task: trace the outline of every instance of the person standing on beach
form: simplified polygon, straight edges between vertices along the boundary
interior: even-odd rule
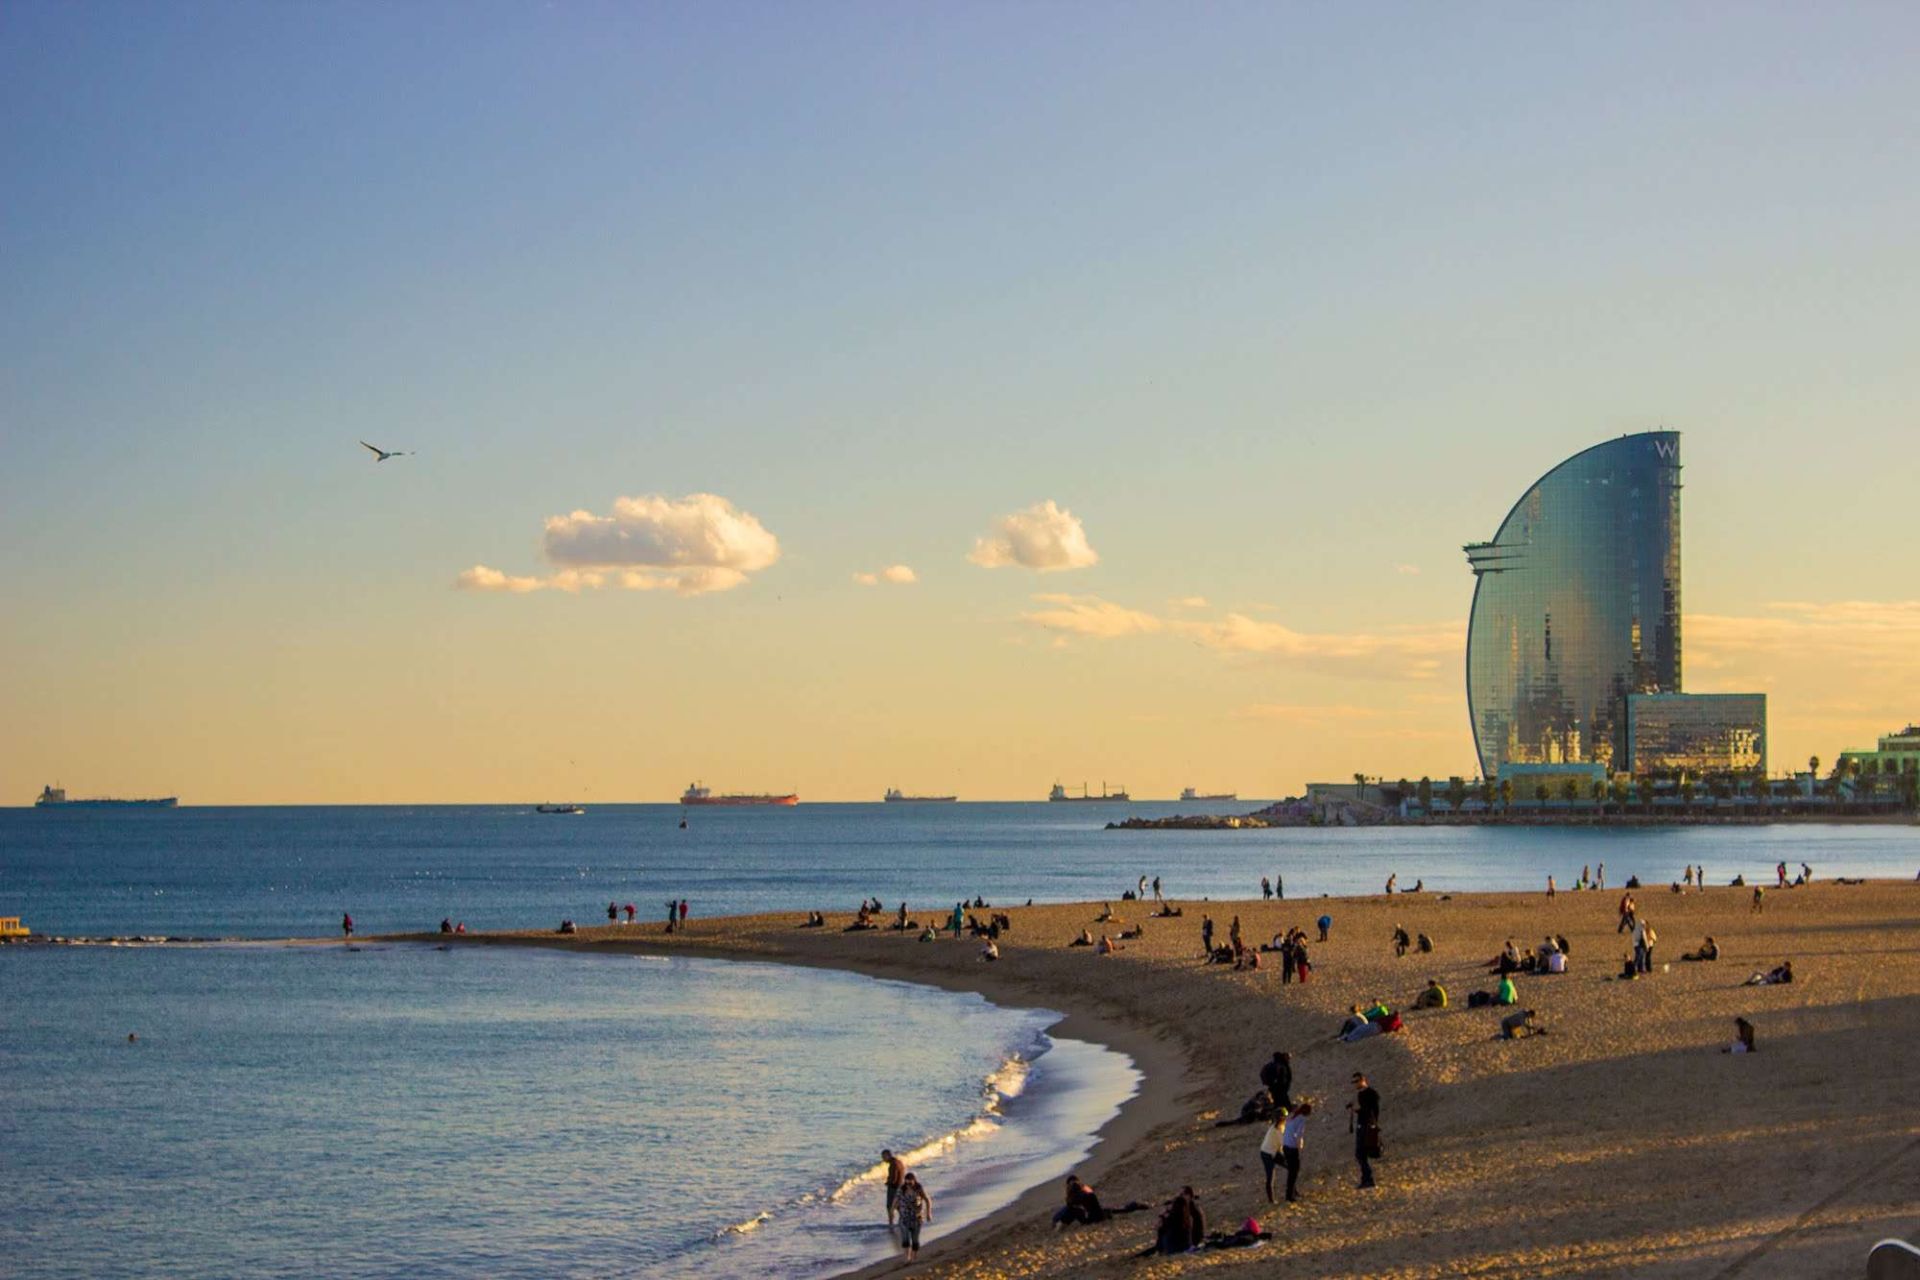
[[[1273,895],[1272,892],[1271,882],[1268,877],[1261,877],[1261,888],[1263,900],[1271,900]]]
[[[1147,877],[1144,873],[1139,876],[1136,896],[1140,899],[1144,899],[1147,893],[1148,881]]]
[[[681,899],[678,904],[678,918],[680,923],[684,925],[687,919],[689,910],[689,904],[687,900]]]
[[[343,913],[342,926],[343,934],[343,938],[350,939],[353,933],[354,925],[351,915]]]
[[[1203,941],[1203,949],[1210,958],[1213,953],[1214,925],[1210,915],[1203,915],[1201,930]]]
[[[1330,914],[1324,914],[1316,920],[1319,932],[1318,941],[1323,943],[1328,941],[1331,926],[1333,922]]]
[[[901,1188],[907,1173],[904,1163],[889,1149],[883,1149],[881,1153],[882,1162],[885,1168],[885,1191],[887,1220],[890,1227],[895,1223],[897,1215],[897,1205]]]
[[[1152,890],[1156,901],[1162,900],[1162,884],[1160,876],[1156,875],[1152,881]]]
[[[1286,1171],[1285,1200],[1291,1203],[1298,1201],[1297,1184],[1300,1171],[1306,1118],[1311,1115],[1313,1109],[1310,1102],[1302,1102],[1294,1112],[1286,1118],[1281,1135],[1281,1162]]]
[[[1392,895],[1395,891],[1397,883],[1397,873],[1390,873],[1385,885],[1384,892],[1388,895]]]
[[[1356,1072],[1351,1077],[1356,1090],[1356,1100],[1347,1107],[1353,1116],[1355,1139],[1355,1154],[1360,1173],[1359,1189],[1369,1189],[1376,1186],[1370,1161],[1380,1153],[1379,1119],[1381,1102],[1379,1093],[1371,1087],[1364,1073]]]
[[[1556,890],[1554,876],[1550,874],[1547,877],[1547,883],[1546,896],[1550,899],[1555,898]]]
[[[1240,918],[1237,914],[1231,919],[1229,934],[1230,945],[1237,963],[1240,959],[1244,950],[1242,928]]]
[[[1605,866],[1604,862],[1599,862],[1596,867],[1595,888],[1604,891],[1605,887]]]
[[[919,1252],[921,1231],[924,1224],[931,1221],[933,1217],[931,1199],[912,1172],[904,1175],[896,1203],[901,1243],[909,1262],[915,1261]]]
[[[1277,872],[1274,878],[1275,888],[1275,896],[1276,900],[1284,900],[1284,878]]]
[[[1273,1184],[1275,1169],[1282,1167],[1281,1146],[1285,1126],[1289,1113],[1285,1107],[1277,1107],[1271,1116],[1259,1148],[1259,1153],[1264,1173],[1266,1198],[1269,1204],[1276,1203]]]
[[[1268,1063],[1263,1066],[1260,1072],[1261,1082],[1271,1095],[1278,1107],[1284,1110],[1292,1107],[1291,1090],[1293,1075],[1289,1052],[1276,1051]]]

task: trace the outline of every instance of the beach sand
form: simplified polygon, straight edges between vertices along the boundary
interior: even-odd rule
[[[1081,1169],[1111,1208],[1136,1198],[1159,1204],[1185,1184],[1195,1186],[1213,1229],[1256,1217],[1277,1236],[1263,1247],[1133,1260],[1153,1240],[1154,1212],[1057,1233],[1049,1224],[1060,1190],[1050,1185],[924,1251],[913,1272],[945,1277],[1168,1276],[1227,1269],[1298,1276],[1859,1276],[1874,1241],[1920,1232],[1920,884],[1888,882],[1770,892],[1756,916],[1745,888],[1673,895],[1665,885],[1635,895],[1660,937],[1651,977],[1617,981],[1628,939],[1616,931],[1618,891],[1397,896],[1183,904],[1183,919],[1145,919],[1152,904],[1113,903],[1128,924],[1144,919],[1148,935],[1112,958],[1064,945],[1093,922],[1100,904],[1015,906],[999,963],[982,963],[974,940],[921,943],[915,933],[842,933],[851,916],[835,911],[826,930],[795,928],[805,913],[699,920],[670,936],[655,922],[554,933],[474,935],[464,941],[748,958],[824,966],[978,992],[998,1003],[1065,1011],[1058,1033],[1107,1044],[1134,1057],[1146,1080]],[[1261,1189],[1260,1125],[1219,1127],[1258,1086],[1258,1069],[1276,1048],[1293,1053],[1296,1095],[1312,1098],[1299,1205],[1270,1208]],[[1516,978],[1522,1005],[1536,1009],[1549,1034],[1508,1042],[1496,1038],[1502,1010],[1466,1008],[1467,993],[1496,985],[1484,966],[1510,936],[1525,950],[1551,931],[1571,942],[1567,975]],[[1250,973],[1201,962],[1201,914],[1212,914],[1221,940],[1237,913],[1250,946],[1296,923],[1310,932],[1323,910],[1335,919],[1330,942],[1313,944],[1313,982],[1283,986],[1277,963]],[[1375,1191],[1358,1191],[1345,1113],[1357,1069],[1382,1092],[1384,1148]],[[1380,998],[1405,1011],[1429,976],[1448,987],[1452,1008],[1406,1013],[1406,1032],[1346,1045],[1333,1037],[1350,1004]],[[1395,923],[1435,939],[1435,952],[1395,958],[1389,938]],[[1743,987],[1746,976],[1791,957],[1799,981],[1788,986]],[[1757,1026],[1757,1054],[1724,1055],[1738,1014]],[[1708,933],[1720,941],[1719,963],[1679,962]],[[913,912],[922,923],[945,914],[933,903]]]

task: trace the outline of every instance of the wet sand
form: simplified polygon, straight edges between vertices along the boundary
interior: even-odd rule
[[[982,963],[974,940],[921,943],[914,932],[842,933],[851,916],[833,912],[828,929],[800,929],[796,913],[700,920],[669,936],[658,922],[551,933],[469,935],[459,941],[781,960],[978,992],[998,1003],[1065,1011],[1056,1033],[1106,1044],[1132,1056],[1146,1080],[1081,1168],[1107,1204],[1162,1200],[1191,1183],[1216,1229],[1257,1216],[1277,1237],[1260,1248],[1134,1260],[1153,1238],[1153,1212],[1056,1233],[1049,1222],[1059,1188],[1038,1187],[1004,1210],[926,1248],[914,1273],[962,1277],[1167,1276],[1220,1268],[1306,1276],[1858,1276],[1876,1239],[1920,1234],[1920,883],[1882,881],[1768,892],[1760,915],[1742,888],[1673,895],[1664,885],[1635,895],[1660,937],[1651,977],[1617,981],[1628,938],[1616,931],[1619,892],[1468,894],[1183,904],[1183,919],[1147,919],[1151,904],[1113,903],[1127,924],[1144,920],[1147,936],[1111,958],[1065,944],[1094,921],[1100,903],[1014,907],[1000,962]],[[1313,1098],[1299,1205],[1269,1208],[1261,1186],[1260,1125],[1219,1127],[1258,1086],[1257,1070],[1276,1048],[1293,1053],[1296,1095]],[[1536,1009],[1549,1034],[1510,1042],[1496,1038],[1502,1010],[1465,1008],[1467,992],[1496,985],[1484,966],[1510,936],[1524,949],[1551,931],[1571,942],[1567,975],[1516,978],[1522,1005]],[[1201,960],[1201,914],[1213,915],[1221,941],[1238,913],[1249,946],[1296,923],[1310,932],[1323,910],[1335,918],[1330,942],[1313,945],[1313,982],[1283,986],[1277,964],[1244,973]],[[1383,1096],[1384,1157],[1377,1190],[1358,1191],[1344,1110],[1353,1070],[1364,1070]],[[1377,997],[1406,1011],[1406,1032],[1342,1045],[1333,1036],[1349,1005]],[[1435,952],[1395,958],[1389,936],[1396,923],[1434,938]],[[1427,977],[1438,977],[1454,999],[1446,1011],[1407,1010]],[[1791,986],[1745,987],[1742,980],[1791,956],[1799,980]],[[1757,1025],[1758,1054],[1723,1055],[1738,1014]],[[1709,932],[1723,949],[1719,963],[1679,962]]]

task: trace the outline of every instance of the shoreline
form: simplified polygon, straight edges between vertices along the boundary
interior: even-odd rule
[[[362,942],[528,947],[594,954],[620,954],[778,964],[853,973],[880,981],[901,982],[978,995],[999,1007],[1057,1012],[1060,1018],[1041,1029],[1049,1038],[1084,1042],[1123,1055],[1140,1075],[1139,1088],[1120,1103],[1117,1114],[1093,1133],[1090,1151],[1073,1168],[1092,1183],[1155,1130],[1182,1115],[1180,1082],[1190,1077],[1192,1059],[1187,1047],[1147,1023],[1068,1005],[1080,1003],[1015,993],[1021,982],[996,982],[998,967],[979,963],[973,981],[959,975],[903,975],[896,966],[798,955],[772,955],[760,950],[694,942],[678,945],[646,937],[620,936],[623,925],[597,929],[606,937],[528,935],[523,933],[399,934],[368,936]],[[1060,1198],[1056,1184],[1047,1182],[1025,1187],[1009,1203],[925,1244],[916,1265],[896,1256],[835,1273],[834,1280],[864,1280],[959,1257],[973,1250],[984,1237],[1042,1212],[1050,1215]],[[289,945],[340,945],[339,939],[291,939]],[[762,920],[761,916],[715,918],[719,920]]]
[[[1128,1262],[1153,1237],[1153,1212],[1059,1233],[1049,1229],[1058,1184],[1043,1183],[925,1247],[914,1270],[945,1276],[1100,1276],[1126,1264],[1154,1277],[1244,1261],[1306,1275],[1380,1274],[1433,1277],[1467,1271],[1548,1275],[1718,1275],[1761,1253],[1802,1275],[1855,1271],[1873,1238],[1920,1233],[1920,1100],[1900,1049],[1920,1030],[1920,884],[1885,879],[1767,892],[1764,914],[1753,914],[1747,890],[1720,887],[1680,894],[1655,884],[1637,891],[1642,913],[1665,934],[1655,974],[1639,982],[1618,982],[1617,894],[1525,891],[1189,902],[1181,919],[1145,918],[1147,936],[1109,959],[1064,944],[1092,919],[1097,902],[1015,907],[998,965],[977,961],[976,944],[891,932],[796,928],[802,912],[694,919],[671,936],[650,925],[589,927],[577,933],[398,934],[382,939],[767,961],[972,992],[998,1005],[1060,1011],[1047,1034],[1100,1044],[1130,1057],[1142,1082],[1075,1167],[1114,1206],[1136,1198],[1156,1207],[1184,1183],[1195,1185],[1217,1227],[1254,1215],[1280,1234],[1263,1249]],[[1293,1050],[1297,1092],[1320,1101],[1298,1208],[1269,1210],[1258,1190],[1257,1127],[1215,1127],[1244,1101],[1268,1052]],[[1488,1011],[1463,1007],[1504,937],[1537,938],[1542,927],[1572,937],[1570,974],[1518,981],[1554,1035],[1504,1043]],[[1283,985],[1273,965],[1244,973],[1198,959],[1201,913],[1225,927],[1238,914],[1250,945],[1326,911],[1336,922],[1310,985]],[[1388,1149],[1379,1192],[1355,1193],[1340,1111],[1348,1070],[1365,1070],[1388,1099]],[[1349,1045],[1329,1038],[1350,1001],[1383,996],[1402,1009],[1429,972],[1456,994],[1449,1010],[1407,1013],[1408,1032]],[[1764,1052],[1747,1060],[1721,1054],[1736,1013],[1758,1023]],[[1395,958],[1386,937],[1397,922],[1435,936],[1435,954]],[[1809,976],[1791,987],[1749,987],[1742,979],[1791,955]],[[1550,1202],[1512,1214],[1513,1177],[1549,1176]],[[1706,932],[1718,937],[1726,959],[1717,966],[1673,963]],[[842,1273],[863,1279],[902,1271],[898,1257]]]

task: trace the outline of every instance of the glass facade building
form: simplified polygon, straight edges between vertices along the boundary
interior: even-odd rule
[[[1636,776],[1667,776],[1685,773],[1696,779],[1704,776],[1764,772],[1766,767],[1766,699],[1764,694],[1680,694],[1631,695],[1628,699],[1628,748],[1625,767]]]
[[[1578,453],[1544,475],[1516,502],[1491,541],[1465,547],[1476,581],[1467,644],[1468,704],[1483,776],[1497,777],[1503,764],[1596,763],[1617,771],[1628,758],[1627,698],[1634,694],[1679,692],[1681,686],[1680,461],[1678,432],[1661,431],[1624,436]]]

